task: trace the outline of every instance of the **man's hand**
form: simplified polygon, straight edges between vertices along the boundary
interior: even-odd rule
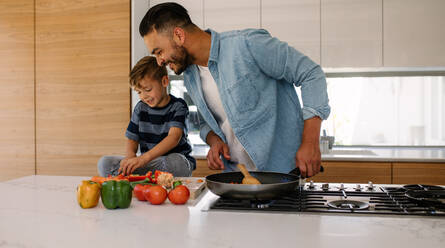
[[[229,149],[228,145],[221,140],[217,135],[212,132],[211,131],[207,137],[207,142],[210,146],[210,149],[207,155],[207,159],[208,165],[209,168],[215,170],[220,170],[224,169],[224,165],[222,159],[221,161],[220,155],[223,155],[225,159],[230,160],[230,156]]]
[[[303,135],[302,140],[300,147],[297,152],[296,157],[296,167],[299,167],[302,177],[311,177],[320,172],[321,159],[321,155],[319,145],[319,137],[321,124],[322,120],[318,117],[314,117],[304,121]]]
[[[138,168],[143,166],[144,164],[141,158],[139,157],[133,157],[129,158],[124,158],[120,163],[120,167],[118,171],[119,174],[128,175],[132,174],[132,172]]]
[[[296,166],[299,167],[302,176],[305,177],[310,177],[320,172],[321,159],[321,155],[320,151],[319,146],[318,144],[308,143],[302,143],[296,155]]]

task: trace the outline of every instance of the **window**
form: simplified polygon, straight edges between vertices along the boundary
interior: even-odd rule
[[[418,77],[408,76],[406,77],[361,77],[327,78],[329,99],[331,108],[331,113],[328,119],[322,123],[322,131],[326,129],[327,135],[335,136],[335,145],[352,146],[445,146],[445,77],[439,76],[426,76]],[[170,94],[184,98],[188,105],[190,113],[188,123],[190,141],[194,145],[206,145],[199,137],[198,113],[197,109],[188,95],[182,80],[171,80]],[[296,87],[299,97],[301,91]]]
[[[327,121],[323,122],[322,129],[326,130],[328,134],[335,136],[335,144],[348,146],[357,145],[382,146],[445,146],[445,77],[435,76],[421,77],[361,77],[339,78],[327,78],[331,113]]]
[[[189,117],[186,123],[188,130],[188,137],[193,146],[200,145],[206,145],[202,140],[199,135],[199,116],[197,111],[197,107],[196,107],[188,94],[184,84],[183,80],[170,80],[170,87],[169,91],[173,96],[183,98],[186,102],[189,108]]]

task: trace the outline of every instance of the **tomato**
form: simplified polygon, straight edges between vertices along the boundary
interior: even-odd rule
[[[153,186],[151,185],[143,185],[142,189],[142,193],[146,201],[149,201],[150,195],[150,188]]]
[[[179,185],[169,192],[168,197],[169,200],[174,204],[185,204],[188,200],[190,196],[190,192],[188,188],[187,187],[183,185]]]
[[[152,186],[150,185],[137,184],[134,188],[133,193],[134,191],[134,194],[139,201],[146,201],[146,199],[143,192],[147,185],[148,186]]]
[[[167,197],[167,190],[161,186],[159,185],[155,185],[157,186],[152,186],[148,188],[148,197],[147,199],[147,196],[144,192],[144,194],[146,198],[151,204],[156,205],[162,204],[166,199]]]

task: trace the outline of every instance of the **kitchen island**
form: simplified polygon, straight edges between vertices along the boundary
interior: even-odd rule
[[[399,217],[359,215],[355,216],[297,213],[273,213],[214,211],[207,211],[209,204],[218,197],[207,190],[199,198],[181,206],[172,205],[168,200],[158,207],[134,198],[129,209],[106,210],[101,202],[95,209],[80,209],[76,199],[76,188],[85,177],[47,176],[29,176],[0,183],[1,204],[0,209],[0,247],[186,247],[356,247],[442,247],[445,242],[445,217]]]

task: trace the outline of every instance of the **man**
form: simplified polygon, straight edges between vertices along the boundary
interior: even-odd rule
[[[275,171],[286,173],[298,166],[303,176],[313,176],[319,172],[321,157],[319,147],[319,139],[321,120],[327,118],[330,111],[327,94],[325,77],[320,67],[305,56],[283,42],[271,37],[267,31],[254,29],[218,33],[212,30],[203,31],[192,22],[185,8],[175,3],[163,3],[150,8],[140,24],[139,30],[149,51],[156,56],[159,65],[168,65],[177,75],[184,73],[184,80],[187,90],[205,121],[200,128],[200,136],[210,147],[207,157],[209,168],[214,169],[236,170],[235,163],[244,163],[249,170]],[[304,108],[301,108],[294,86],[301,87]]]

